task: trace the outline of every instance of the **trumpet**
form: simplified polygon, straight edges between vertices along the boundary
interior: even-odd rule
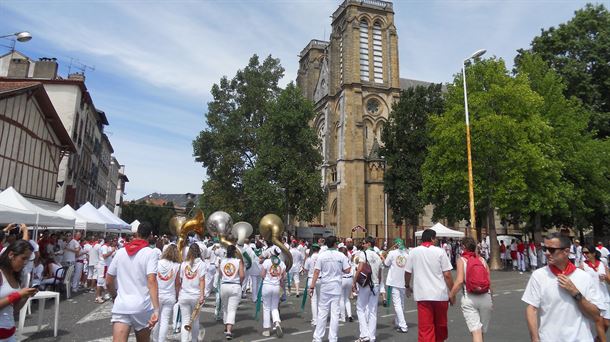
[[[190,317],[189,321],[184,327],[185,330],[190,332],[192,329],[192,325],[195,320],[197,320],[202,306],[200,302],[197,302],[196,306],[194,308],[193,312]]]

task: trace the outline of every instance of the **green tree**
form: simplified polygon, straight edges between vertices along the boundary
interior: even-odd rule
[[[467,69],[468,94],[471,123],[475,201],[477,212],[487,219],[490,236],[492,257],[491,268],[496,269],[501,267],[495,227],[495,209],[503,216],[517,213],[519,217],[525,217],[533,213],[549,214],[555,207],[565,205],[563,195],[566,189],[561,180],[562,163],[556,159],[551,128],[540,114],[544,100],[530,88],[528,79],[522,76],[510,77],[503,60],[489,59],[474,64]],[[465,135],[463,86],[461,73],[448,88],[446,109],[441,116],[431,118],[430,144],[423,168],[423,197],[435,206],[434,217],[445,217],[451,220],[468,219],[467,161]]]
[[[598,239],[603,236],[608,228],[607,218],[609,214],[610,192],[610,171],[609,140],[596,140],[588,130],[587,124],[590,116],[590,111],[585,108],[574,98],[569,99],[564,95],[566,86],[563,78],[543,61],[540,55],[527,52],[523,52],[520,57],[519,65],[516,69],[518,73],[528,77],[533,90],[537,92],[544,100],[541,114],[553,128],[552,133],[556,147],[557,157],[564,165],[562,174],[563,182],[567,185],[566,199],[568,206],[555,208],[550,216],[541,219],[549,225],[576,227],[581,230],[593,226],[594,234]]]
[[[172,205],[157,206],[144,203],[137,203],[134,201],[126,202],[122,205],[122,211],[121,218],[126,222],[132,222],[136,219],[141,222],[148,221],[153,227],[153,232],[158,235],[165,234],[171,234],[169,230],[169,219],[176,214],[176,213]]]
[[[280,197],[283,208],[282,212],[300,220],[309,221],[319,214],[325,202],[325,195],[321,187],[321,175],[319,169],[322,162],[322,157],[316,147],[319,143],[315,130],[307,124],[315,118],[313,103],[302,96],[302,91],[291,82],[272,105],[269,111],[269,115],[259,131],[259,156],[256,167],[256,172],[260,175],[249,178],[249,180],[256,180],[254,184],[245,184],[251,194],[260,191],[260,186],[268,187],[267,191]],[[249,204],[254,208],[258,203],[268,206],[268,200],[260,201],[256,199],[256,203],[250,199]]]
[[[599,138],[609,137],[610,133],[610,12],[601,4],[597,5],[587,4],[584,8],[576,11],[574,17],[566,23],[560,24],[557,28],[553,27],[542,31],[540,35],[534,38],[531,44],[531,51],[539,55],[560,75],[565,79],[566,85],[563,91],[567,98],[574,96],[581,100],[592,112],[589,123],[589,129],[595,131]],[[521,57],[527,51],[521,50],[516,59],[516,65],[520,64]]]
[[[200,205],[206,214],[220,209],[226,211],[237,220],[241,220],[245,211],[244,182],[246,171],[254,168],[257,157],[257,141],[256,132],[265,121],[268,114],[267,105],[281,92],[278,83],[285,72],[279,61],[269,56],[261,63],[258,56],[254,55],[250,59],[248,65],[242,70],[238,70],[235,76],[230,80],[226,77],[222,78],[218,84],[214,84],[211,91],[213,99],[208,105],[208,111],[206,115],[206,127],[193,142],[194,156],[206,168],[207,178],[203,183],[203,193],[200,200]]]
[[[429,139],[429,133],[427,127],[430,115],[440,115],[443,111],[444,103],[441,84],[434,84],[427,87],[420,86],[403,90],[398,101],[393,106],[381,137],[384,146],[379,150],[387,163],[384,179],[384,188],[388,195],[388,204],[392,211],[392,215],[396,224],[400,224],[404,220],[408,226],[417,225],[419,216],[427,202],[422,199],[421,193],[423,189],[421,168],[424,162]]]

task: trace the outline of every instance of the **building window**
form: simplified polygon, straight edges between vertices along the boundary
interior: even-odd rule
[[[366,20],[361,20],[359,29],[360,37],[360,60],[359,58],[360,66],[360,79],[365,82],[369,82],[369,45],[368,24]]]
[[[380,104],[378,100],[373,98],[371,99],[369,99],[366,104],[366,109],[368,113],[372,115],[376,115],[379,114]]]
[[[379,22],[375,22],[373,29],[373,59],[374,83],[383,83],[383,63],[382,44],[382,40],[381,25]]]

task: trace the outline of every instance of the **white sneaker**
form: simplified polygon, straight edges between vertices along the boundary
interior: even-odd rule
[[[262,332],[262,336],[266,337],[270,337],[270,335],[271,335],[269,330],[265,330]]]
[[[275,332],[278,338],[284,337],[283,336],[283,331],[281,326],[278,321],[277,323],[276,321],[275,326]]]

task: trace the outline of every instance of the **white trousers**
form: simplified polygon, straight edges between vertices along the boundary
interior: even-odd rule
[[[73,277],[71,283],[71,287],[73,291],[76,291],[78,288],[82,274],[84,264],[81,262],[76,262],[74,265],[74,270]]]
[[[263,329],[269,329],[272,327],[272,323],[281,322],[278,309],[280,298],[280,285],[274,285],[264,284],[262,290],[263,314]]]
[[[391,299],[394,307],[395,313],[395,318],[394,322],[396,326],[403,330],[408,329],[404,314],[404,310],[403,309],[405,301],[405,288],[392,287],[391,292],[392,290]]]
[[[526,272],[525,259],[523,254],[518,252],[517,255],[518,267],[519,271]]]
[[[313,294],[311,297],[311,304],[312,318],[312,322],[316,323],[317,325],[318,309],[318,303],[319,293],[320,287],[317,283],[314,289]],[[313,279],[309,279],[309,284],[311,284],[312,280]]]
[[[189,342],[189,335],[191,335],[191,341],[198,341],[199,329],[199,318],[196,319],[191,323],[192,327],[191,333],[184,328],[186,324],[188,324],[191,318],[191,315],[198,301],[198,298],[180,298],[179,301],[180,308],[182,321],[181,336],[181,342]]]
[[[296,291],[298,295],[299,289],[300,279],[300,275],[298,271],[294,272],[289,272],[289,276],[291,281],[291,287],[293,287],[297,290]]]
[[[158,319],[158,323],[153,330],[153,341],[160,342],[165,342],[169,328],[169,324],[172,317],[172,311],[175,303],[160,303],[161,308],[160,309],[160,315]]]
[[[235,325],[235,320],[236,313],[241,297],[241,288],[240,284],[221,284],[221,288],[220,290],[224,324],[228,324]]]
[[[371,341],[375,341],[376,335],[377,312],[379,291],[379,285],[374,286],[374,294],[369,287],[360,287],[359,289],[357,303],[357,310],[360,332],[360,338],[367,338]]]
[[[325,286],[321,286],[318,301],[318,309],[316,327],[313,336],[313,342],[321,342],[325,334],[327,320],[330,312],[330,321],[328,338],[329,342],[336,342],[338,337],[337,331],[338,332],[340,308],[340,294],[336,293],[336,289],[336,285],[329,285]],[[332,291],[334,293],[328,293]]]
[[[351,293],[352,295],[352,291],[353,277],[347,278],[342,278],[342,289],[340,301],[340,318],[344,320],[349,317],[352,317],[351,303],[350,298]]]
[[[261,277],[252,275],[251,277],[250,275],[251,281],[251,288],[252,302],[256,302],[258,298],[258,293],[261,280]]]

